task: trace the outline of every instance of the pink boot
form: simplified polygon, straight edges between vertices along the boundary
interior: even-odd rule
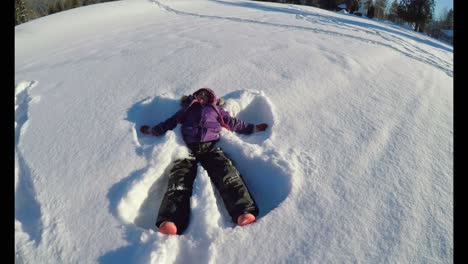
[[[245,214],[239,216],[237,220],[237,224],[240,226],[244,226],[253,223],[256,219],[254,215],[249,213],[245,213]]]
[[[163,234],[170,235],[176,235],[177,233],[177,229],[176,225],[173,222],[165,221],[160,225],[159,230],[159,232]]]

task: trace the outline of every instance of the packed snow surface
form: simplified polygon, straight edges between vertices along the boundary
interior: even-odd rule
[[[390,23],[310,7],[261,2],[228,0],[190,1],[123,0],[78,8],[37,19],[15,27],[15,248],[16,263],[453,263],[453,47]],[[154,225],[172,162],[188,154],[178,127],[161,137],[144,136],[138,131],[141,125],[155,125],[179,110],[179,98],[202,87],[209,87],[226,100],[225,109],[238,118],[251,123],[268,123],[268,130],[250,135],[240,135],[224,130],[219,144],[241,172],[260,209],[258,221],[244,228],[234,225],[204,169],[199,167],[191,200],[192,212],[190,225],[182,236],[166,236],[159,233]]]

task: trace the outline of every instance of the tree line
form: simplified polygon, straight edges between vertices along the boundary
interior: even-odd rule
[[[333,11],[337,11],[341,8],[337,7],[341,4],[346,4],[346,11],[352,14],[359,10],[360,2],[369,2],[366,16],[370,18],[376,18],[384,20],[389,20],[398,24],[408,24],[412,26],[413,30],[420,32],[424,32],[428,34],[434,34],[442,29],[453,29],[453,9],[445,10],[439,18],[435,18],[434,14],[435,0],[394,0],[390,3],[389,0],[370,0],[366,1],[352,0],[256,0],[256,1],[285,3],[312,6]]]
[[[453,30],[453,22],[454,16],[453,9],[445,10],[439,18],[434,17],[435,0],[393,0],[390,4],[388,0],[368,0],[364,1],[354,0],[255,0],[257,1],[286,3],[312,6],[333,11],[339,10],[338,4],[346,4],[346,11],[352,14],[359,10],[360,2],[368,2],[368,11],[365,15],[370,18],[374,18],[388,20],[398,24],[409,24],[416,32],[424,32],[437,38],[440,36],[442,29]],[[33,0],[37,3],[33,8],[30,3],[23,0],[15,0],[15,25],[17,25],[39,17],[82,6],[105,2],[114,1],[116,0],[60,0],[43,2],[48,0]]]
[[[58,0],[54,1],[46,0],[32,0],[36,2],[34,2],[23,0],[15,0],[15,26],[37,18],[56,13],[70,9],[83,6],[99,3],[114,1],[117,0]]]

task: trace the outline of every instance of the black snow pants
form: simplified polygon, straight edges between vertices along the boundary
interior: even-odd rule
[[[240,214],[249,213],[258,216],[259,210],[253,198],[249,192],[240,174],[231,161],[223,152],[220,148],[215,147],[216,141],[214,142],[207,142],[187,145],[192,152],[188,158],[176,160],[170,171],[168,186],[160,207],[156,223],[158,229],[162,222],[167,221],[174,222],[177,227],[177,233],[182,234],[189,224],[190,214],[190,198],[192,194],[192,188],[197,172],[197,163],[199,162],[207,172],[214,185],[218,190],[226,208],[235,224]]]

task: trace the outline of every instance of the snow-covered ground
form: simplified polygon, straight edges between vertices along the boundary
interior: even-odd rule
[[[15,250],[17,263],[453,263],[453,48],[449,45],[389,23],[309,7],[234,0],[194,0],[188,1],[125,0],[82,7],[41,18],[15,27]],[[172,161],[187,154],[178,128],[158,138],[141,135],[138,129],[143,124],[154,125],[167,118],[178,109],[178,98],[202,87],[209,87],[226,100],[226,110],[241,119],[253,123],[267,122],[270,126],[267,131],[248,136],[224,132],[219,144],[238,167],[261,210],[257,223],[239,228],[232,223],[205,170],[199,169],[191,201],[192,215],[190,226],[182,236],[165,236],[157,233],[154,222],[167,181],[167,172]]]

